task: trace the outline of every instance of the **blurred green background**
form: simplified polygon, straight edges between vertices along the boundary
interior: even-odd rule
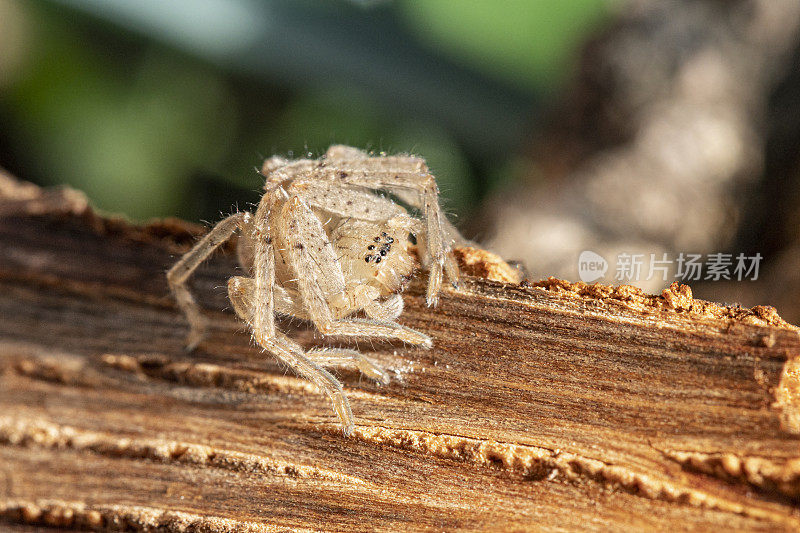
[[[439,181],[447,211],[458,217],[469,217],[488,193],[514,180],[525,145],[542,113],[572,74],[580,44],[608,20],[615,4],[598,0],[465,2],[457,0],[340,1],[161,1],[83,0],[41,1],[0,0],[0,165],[20,177],[44,185],[67,183],[87,193],[97,208],[138,219],[169,216],[212,221],[257,199],[262,178],[253,170],[268,155],[319,155],[332,143],[344,143],[379,151],[416,153],[425,156]]]

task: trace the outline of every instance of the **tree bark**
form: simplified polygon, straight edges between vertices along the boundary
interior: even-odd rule
[[[211,335],[193,354],[183,349],[187,326],[167,291],[164,272],[203,230],[175,220],[139,226],[95,214],[74,190],[44,191],[0,175],[0,528],[28,532],[43,525],[67,528],[185,531],[333,530],[337,531],[583,529],[797,530],[800,525],[800,335],[769,307],[732,308],[693,299],[688,287],[676,285],[654,297],[634,288],[569,283],[554,279],[516,284],[488,279],[512,277],[505,264],[474,248],[457,251],[467,273],[458,290],[444,289],[438,308],[424,306],[424,274],[406,291],[402,323],[434,337],[433,350],[361,341],[358,347],[392,371],[393,383],[382,387],[350,371],[339,371],[356,418],[355,434],[345,439],[326,397],[255,347],[225,300],[225,280],[238,271],[230,248],[212,257],[194,277],[193,287],[213,324]],[[283,321],[280,326],[306,347],[324,342],[306,325]]]

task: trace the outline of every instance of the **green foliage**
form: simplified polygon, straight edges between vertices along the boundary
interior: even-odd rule
[[[611,2],[604,0],[505,0],[487,1],[455,0],[404,0],[401,4],[407,26],[434,49],[443,51],[464,64],[484,71],[494,76],[528,88],[555,88],[568,72],[576,49],[589,31],[607,18]]]
[[[67,183],[88,193],[94,204],[104,210],[124,213],[136,219],[160,216],[215,217],[209,210],[197,210],[197,177],[214,176],[219,182],[257,192],[261,184],[252,168],[271,153],[318,156],[332,143],[342,143],[390,153],[409,152],[424,156],[438,178],[447,210],[465,216],[479,204],[479,194],[509,180],[515,147],[509,147],[507,161],[485,160],[468,152],[448,127],[410,109],[400,110],[351,83],[314,81],[310,84],[250,87],[251,80],[236,78],[221,65],[185,55],[143,35],[120,32],[116,26],[47,3],[31,2],[17,5],[27,20],[26,51],[16,78],[0,89],[0,123],[25,177],[47,185]],[[443,52],[467,67],[521,87],[525,91],[555,87],[562,77],[583,34],[604,18],[606,3],[597,0],[466,2],[451,0],[403,0],[384,11],[439,54]],[[375,72],[391,72],[391,56]],[[425,86],[435,88],[437,72],[429,72],[432,82]],[[334,8],[353,8],[352,4],[334,4]],[[228,205],[216,205],[213,210],[228,210]],[[304,9],[315,9],[315,3],[306,3]]]
[[[70,25],[42,13],[36,17],[42,22],[35,36],[37,45],[24,76],[13,86],[5,99],[15,126],[15,137],[25,141],[27,156],[31,158],[53,184],[66,182],[85,191],[97,206],[106,210],[128,213],[137,218],[175,214],[181,203],[182,183],[193,169],[211,166],[221,161],[230,142],[235,121],[223,81],[211,71],[164,53],[148,55],[133,64],[117,65],[108,57],[81,45],[79,36]]]

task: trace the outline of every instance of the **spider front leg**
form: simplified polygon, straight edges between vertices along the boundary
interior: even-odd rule
[[[385,384],[390,380],[389,375],[379,366],[374,363],[368,358],[356,351],[352,350],[333,348],[321,348],[310,350],[304,353],[305,357],[323,367],[338,366],[355,367],[368,377]],[[254,282],[253,278],[233,277],[228,281],[228,293],[238,315],[247,321],[251,321],[252,311],[252,295],[254,291]],[[279,313],[305,319],[309,318],[301,308],[299,294],[276,287],[275,301],[276,309]]]
[[[345,436],[350,436],[354,427],[352,412],[348,401],[341,384],[332,374],[310,359],[299,345],[284,335],[274,330],[274,316],[264,317],[256,321],[255,311],[258,306],[254,305],[255,282],[252,278],[234,277],[228,281],[228,290],[229,298],[238,316],[244,320],[251,329],[254,340],[266,350],[293,369],[298,374],[313,383],[330,398],[336,413],[342,424]],[[265,323],[273,324],[273,332],[269,333]]]
[[[388,373],[380,367],[376,365],[361,353],[354,350],[337,348],[316,348],[306,352],[307,357],[319,365],[326,367],[346,367],[355,368],[368,377],[377,381],[385,385],[389,383],[391,379]]]
[[[187,340],[187,349],[191,351],[200,343],[205,335],[206,327],[206,321],[200,312],[200,308],[186,285],[187,279],[207,257],[211,255],[219,246],[231,237],[236,230],[247,226],[253,216],[248,212],[240,212],[226,218],[220,222],[172,267],[167,273],[167,278],[170,289],[175,297],[179,307],[186,316],[190,327],[190,331]]]
[[[395,175],[396,183],[384,185],[390,192],[394,192],[405,198],[410,204],[422,210],[425,230],[422,234],[425,248],[430,261],[429,272],[429,280],[426,296],[428,306],[436,306],[438,302],[438,294],[441,286],[443,269],[454,288],[458,286],[459,271],[458,266],[451,253],[452,242],[446,237],[445,227],[451,227],[440,207],[438,197],[439,192],[434,177],[427,171],[427,167],[422,164],[426,170],[425,174],[420,175],[413,173]],[[418,200],[414,203],[414,193]]]
[[[444,270],[453,287],[457,288],[460,275],[459,267],[451,252],[454,245],[465,246],[475,246],[475,243],[464,238],[457,229],[447,218],[441,210],[437,199],[436,204],[439,211],[438,219],[442,229],[443,241],[445,249]],[[418,208],[426,202],[420,199],[420,195],[419,191],[396,188],[392,191],[400,200]]]

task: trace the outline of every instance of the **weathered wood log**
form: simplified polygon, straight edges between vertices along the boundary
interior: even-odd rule
[[[420,278],[408,290],[402,323],[430,334],[436,343],[430,351],[389,344],[360,342],[358,346],[392,371],[395,380],[381,387],[353,372],[340,372],[357,421],[353,436],[345,438],[326,398],[256,348],[225,302],[225,279],[237,271],[233,254],[225,250],[202,266],[192,284],[214,324],[211,336],[193,354],[184,351],[185,322],[168,293],[163,273],[203,229],[176,220],[140,226],[96,215],[75,191],[41,191],[0,175],[0,529],[16,532],[48,524],[67,528],[183,531],[589,529],[797,530],[800,525],[800,334],[768,307],[730,308],[693,299],[688,287],[676,285],[654,297],[631,287],[586,286],[552,279],[518,284],[491,281],[504,266],[478,250],[459,250],[468,273],[459,290],[445,289],[438,309],[426,308]],[[323,341],[301,324],[282,323],[304,347]]]

